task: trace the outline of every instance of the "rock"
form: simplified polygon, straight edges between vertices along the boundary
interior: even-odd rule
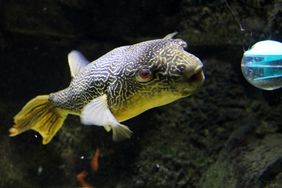
[[[151,38],[155,38],[158,36],[164,36],[170,32],[179,31],[181,37],[188,41],[191,45],[202,46],[241,45],[248,47],[256,41],[272,37],[277,40],[281,40],[280,24],[281,16],[281,1],[277,0],[275,2],[255,1],[250,0],[242,2],[232,1],[228,1],[203,2],[187,0],[180,1],[164,0],[160,5],[158,0],[148,0],[124,2],[118,1],[105,1],[100,3],[87,0],[82,2],[77,0],[67,1],[62,0],[50,1],[45,0],[38,2],[36,0],[8,1],[2,3],[2,11],[1,13],[3,17],[1,25],[5,31],[13,34],[44,38],[54,40],[58,40],[77,41],[87,39],[109,41],[120,43],[134,42],[144,40],[144,37]]]
[[[258,122],[249,117],[240,122],[243,126],[234,131],[225,145],[225,147],[221,152],[217,160],[203,175],[199,187],[224,188],[228,184],[229,188],[244,187],[256,188],[259,187],[279,187],[277,183],[282,181],[280,174],[282,165],[282,152],[280,148],[282,141],[282,134],[268,134],[261,138],[257,138],[253,131],[258,126]]]

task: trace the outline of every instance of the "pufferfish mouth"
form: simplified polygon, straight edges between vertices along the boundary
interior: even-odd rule
[[[202,67],[198,67],[200,68],[196,69],[194,74],[189,78],[188,77],[188,82],[192,83],[201,84],[203,83],[204,79],[204,75],[202,69]]]
[[[205,78],[202,68],[202,66],[199,66],[195,69],[194,69],[193,73],[187,74],[185,76],[185,80],[182,89],[182,94],[185,95],[190,95],[196,92],[200,89],[204,82]]]

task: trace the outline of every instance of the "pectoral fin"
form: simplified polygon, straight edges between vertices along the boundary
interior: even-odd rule
[[[88,64],[91,63],[78,51],[75,50],[71,51],[68,55],[68,61],[71,73],[71,76],[74,77]]]
[[[130,138],[132,134],[132,131],[126,126],[119,123],[113,115],[110,110],[108,106],[107,99],[107,95],[103,95],[99,97],[94,99],[88,104],[83,108],[81,115],[81,122],[86,125],[91,125],[104,126],[104,128],[108,131],[113,130],[113,139],[114,141],[118,141],[122,140],[126,138]]]

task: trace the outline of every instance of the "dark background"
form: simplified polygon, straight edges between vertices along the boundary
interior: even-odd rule
[[[126,188],[130,187],[151,188],[155,187],[200,188],[230,188],[255,187],[282,188],[282,138],[281,127],[282,117],[281,90],[271,91],[263,91],[255,88],[247,83],[241,74],[240,63],[244,51],[256,41],[268,39],[282,41],[281,26],[282,0],[263,0],[229,1],[229,7],[225,0],[206,1],[186,0],[104,0],[100,1],[86,0],[1,0],[0,5],[0,123],[0,187],[21,187],[25,188],[42,187],[76,187],[80,185],[75,176],[83,170],[89,173],[85,180],[96,187],[109,187]],[[206,79],[205,85],[199,93],[166,106],[150,110],[124,123],[134,131],[132,139],[119,143],[113,143],[109,134],[99,127],[85,127],[80,124],[79,118],[70,116],[61,130],[49,145],[42,145],[40,136],[32,130],[14,138],[8,138],[8,129],[13,125],[13,117],[28,100],[38,95],[50,93],[67,87],[71,79],[67,61],[67,54],[73,49],[78,49],[91,61],[116,47],[161,37],[178,30],[178,37],[188,42],[188,51],[198,56],[204,62]],[[101,151],[99,172],[93,172],[88,164],[97,146]]]

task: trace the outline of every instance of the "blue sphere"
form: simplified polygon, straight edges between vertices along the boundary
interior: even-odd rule
[[[282,43],[276,41],[268,40],[258,42],[252,46],[249,50],[245,51],[242,59],[241,66],[242,72],[247,81],[254,86],[261,89],[268,90],[272,90],[277,89],[282,87]]]

